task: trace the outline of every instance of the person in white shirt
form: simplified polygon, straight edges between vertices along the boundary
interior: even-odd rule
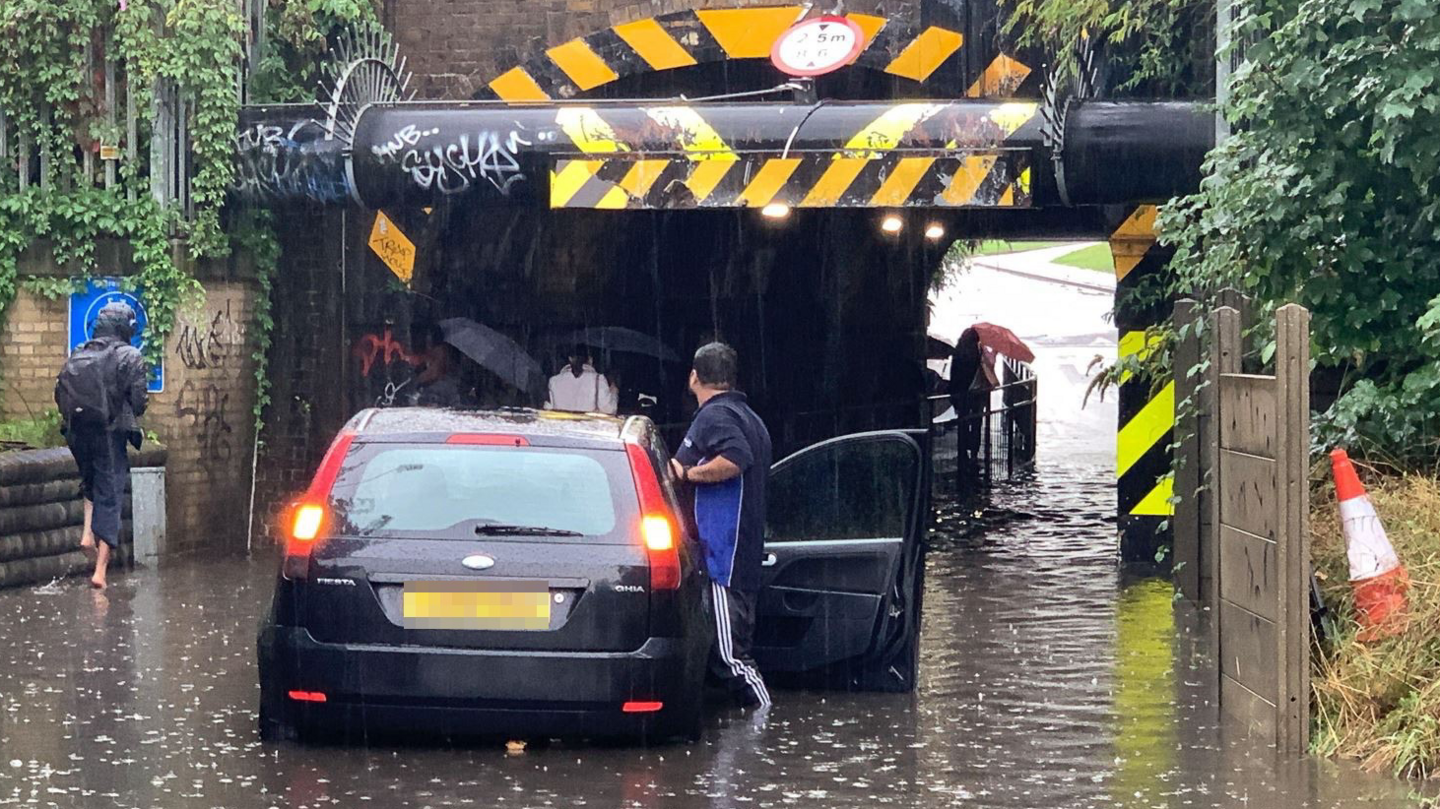
[[[569,364],[549,380],[546,409],[575,412],[595,412],[614,415],[618,412],[618,392],[604,375],[596,371],[589,359],[587,350],[577,347],[569,353]]]

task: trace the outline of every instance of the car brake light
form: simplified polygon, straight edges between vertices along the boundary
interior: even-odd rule
[[[634,443],[625,445],[636,486],[641,514],[639,536],[645,546],[649,563],[651,591],[679,589],[681,576],[679,555],[675,540],[674,518],[663,495],[658,478],[643,447]]]
[[[522,436],[498,434],[453,434],[447,438],[447,444],[458,445],[501,446],[509,446],[522,447],[529,446],[529,441]]]
[[[354,433],[345,432],[339,435],[327,451],[301,503],[295,507],[283,565],[282,573],[286,579],[305,579],[308,575],[309,561],[317,540],[324,529],[327,515],[326,503],[341,469],[342,463],[354,439]]]
[[[289,698],[296,701],[307,702],[323,703],[327,701],[327,697],[325,693],[316,691],[290,690],[288,693]]]
[[[627,713],[644,713],[660,711],[663,707],[663,702],[659,701],[628,701],[622,704],[622,712]]]

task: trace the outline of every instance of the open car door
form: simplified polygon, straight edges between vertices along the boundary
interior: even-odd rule
[[[758,601],[753,655],[762,669],[774,673],[816,673],[832,684],[868,690],[911,691],[916,683],[924,561],[924,534],[929,523],[930,465],[927,431],[895,430],[848,435],[813,445],[774,464],[768,483],[763,588]]]

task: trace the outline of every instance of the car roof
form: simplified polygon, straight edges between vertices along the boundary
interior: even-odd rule
[[[387,435],[431,433],[498,433],[562,439],[569,438],[621,442],[630,420],[598,414],[519,408],[480,410],[426,407],[369,408],[356,415],[347,429],[361,436],[376,437]]]

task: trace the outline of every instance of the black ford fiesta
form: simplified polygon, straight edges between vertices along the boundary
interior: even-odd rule
[[[365,727],[475,735],[690,738],[700,733],[707,656],[714,633],[700,560],[671,479],[664,445],[650,420],[529,411],[471,412],[407,408],[363,411],[335,439],[305,495],[284,515],[285,550],[272,604],[258,637],[262,735],[270,739]],[[776,464],[772,471],[767,539],[754,654],[763,670],[774,674],[820,676],[848,687],[900,691],[914,688],[924,556],[920,541],[928,511],[928,464],[922,434],[894,431],[847,436],[810,447]]]

